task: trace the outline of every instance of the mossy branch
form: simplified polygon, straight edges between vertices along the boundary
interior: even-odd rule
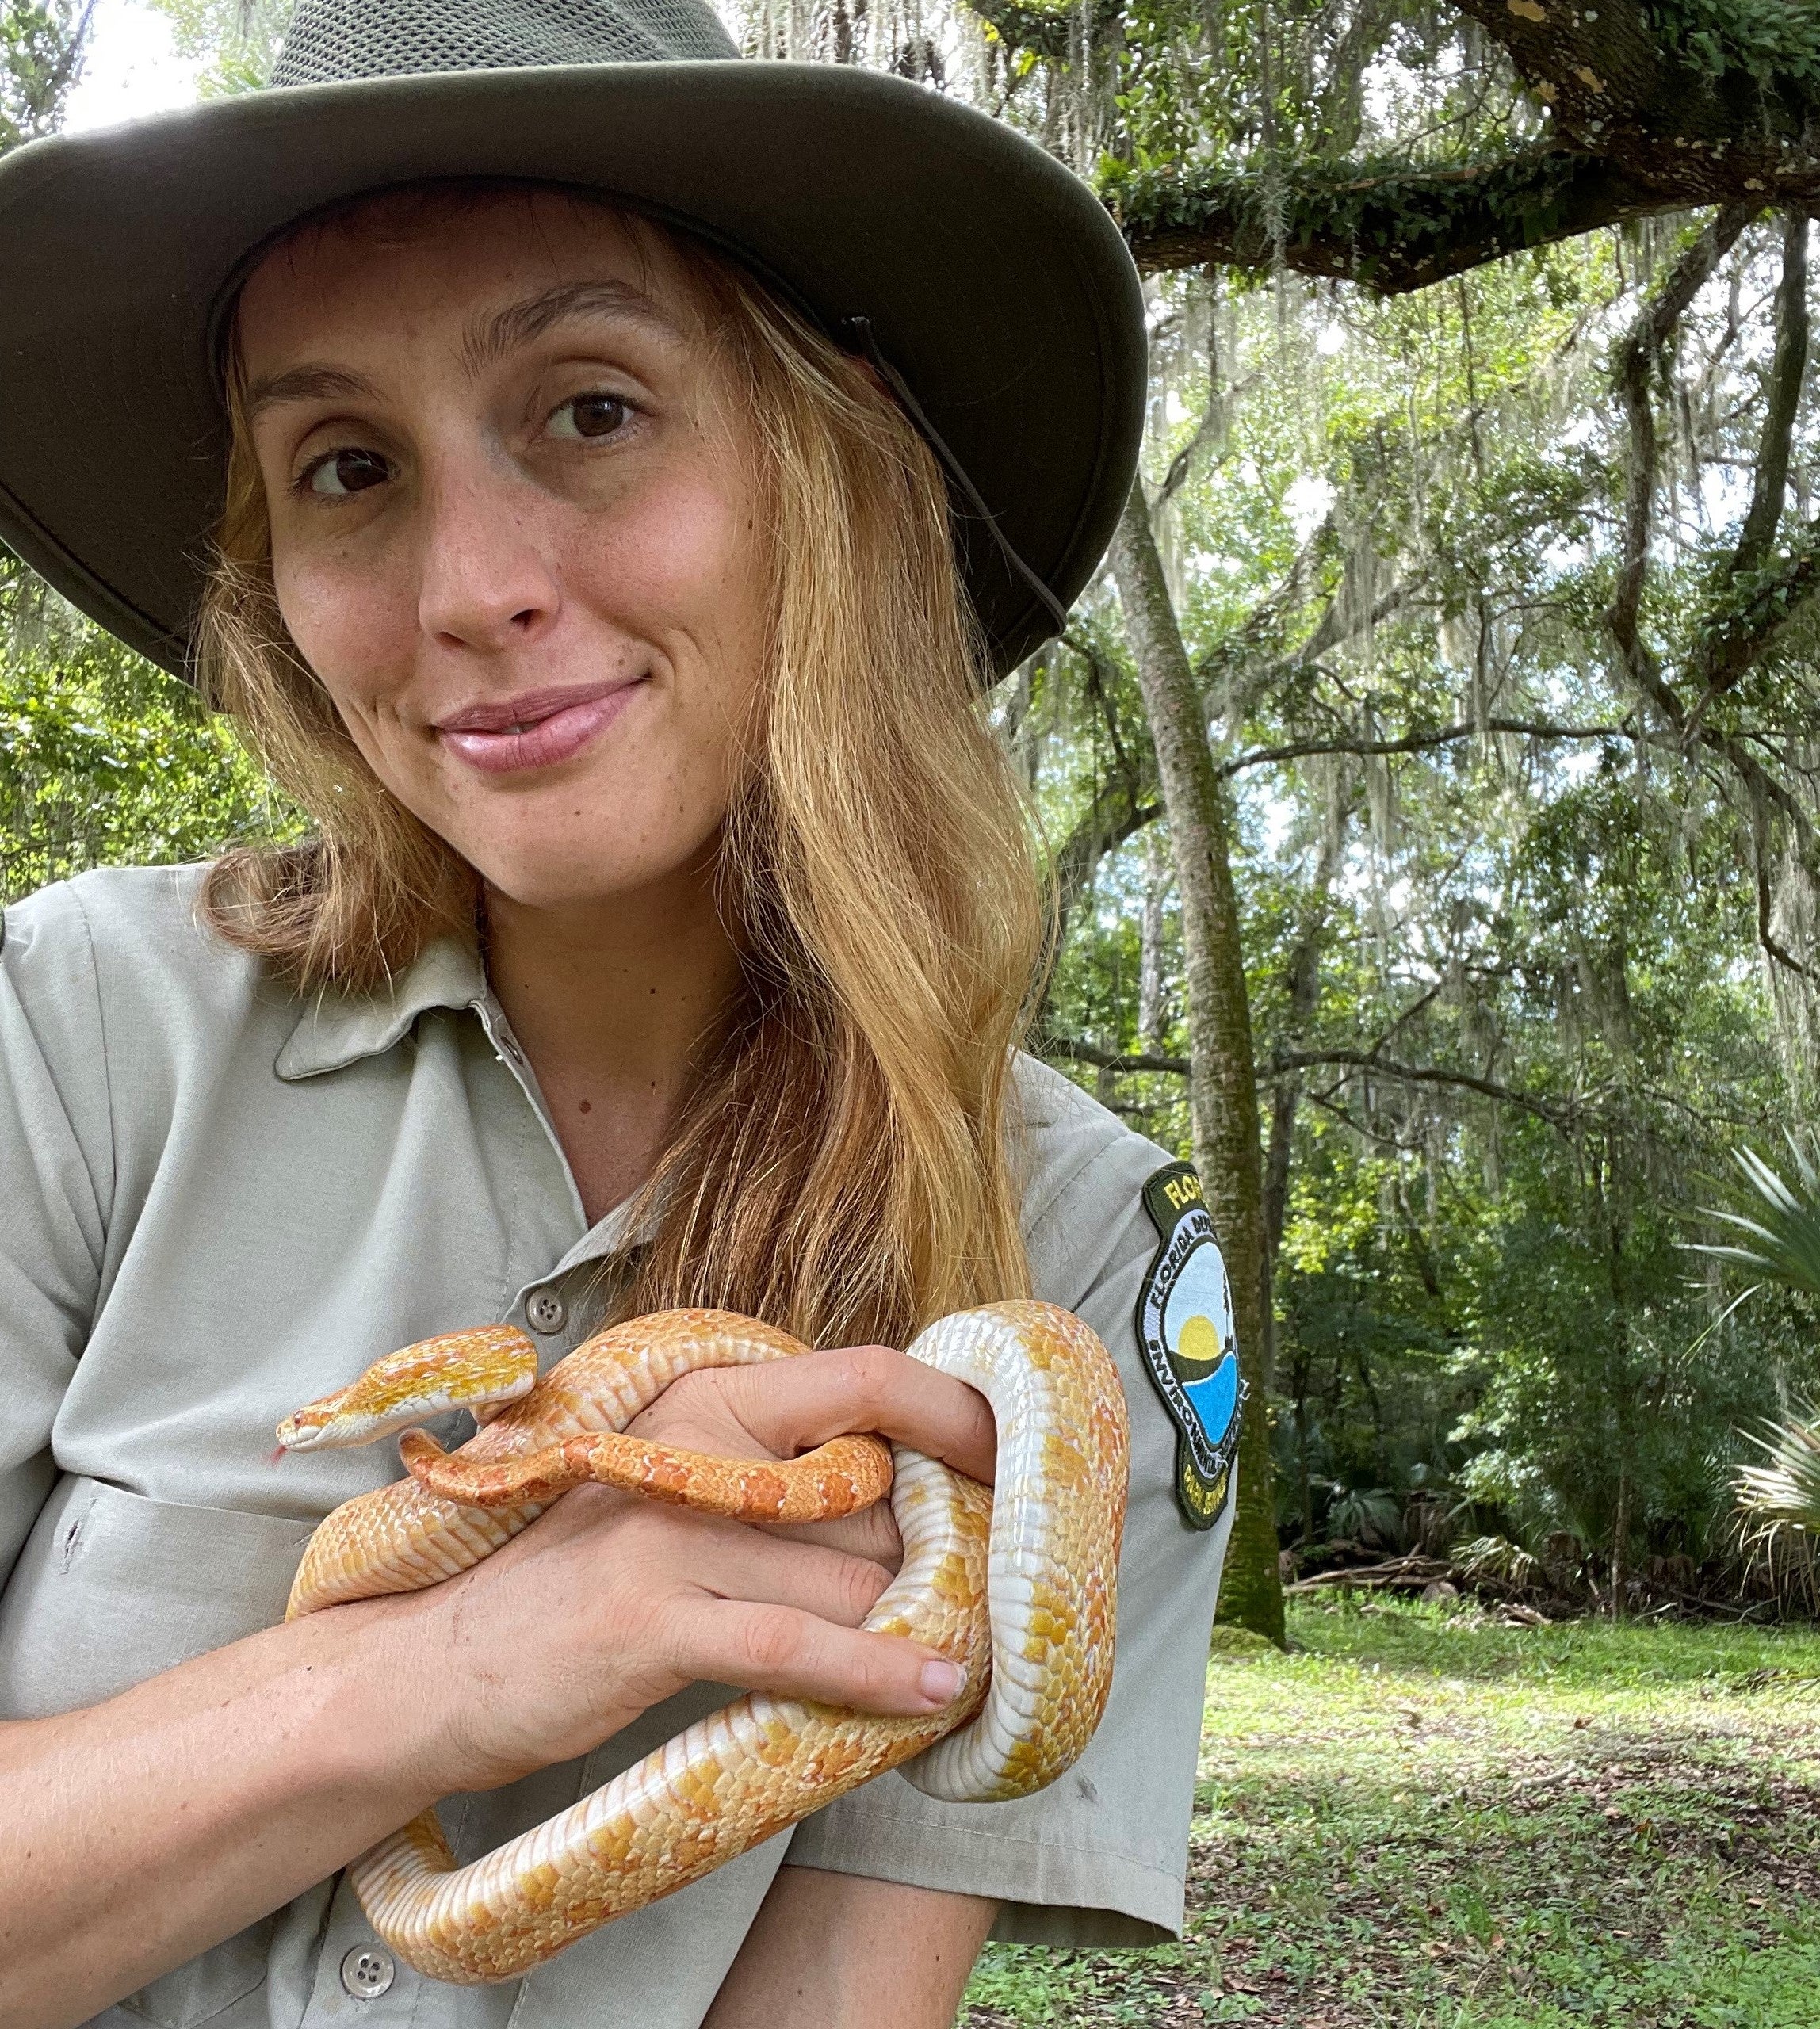
[[[1154,271],[1222,263],[1261,273],[1279,265],[1303,273],[1361,282],[1386,295],[1414,290],[1515,252],[1566,239],[1622,220],[1677,208],[1603,161],[1544,146],[1487,162],[1429,168],[1387,162],[1235,172],[1134,170],[1115,164],[1102,177],[1102,196],[1120,224],[1141,269]]]

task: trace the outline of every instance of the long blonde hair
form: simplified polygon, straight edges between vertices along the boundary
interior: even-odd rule
[[[1024,1292],[1029,1273],[1019,1225],[1011,1068],[1043,947],[1045,923],[1028,823],[1015,781],[980,710],[981,647],[954,564],[944,481],[928,447],[871,373],[728,260],[619,212],[621,223],[678,250],[746,410],[770,534],[766,709],[752,768],[725,821],[720,860],[721,907],[742,954],[744,988],[705,1057],[647,1192],[656,1231],[612,1308],[623,1315],[678,1305],[715,1304],[763,1317],[815,1343],[902,1343],[923,1323],[954,1308]],[[269,522],[234,366],[228,494],[198,626],[199,673],[209,701],[231,713],[265,766],[314,822],[300,845],[231,852],[210,873],[203,905],[212,927],[308,991],[373,992],[440,933],[475,937],[480,893],[473,870],[380,785],[285,632],[273,590]],[[405,197],[460,205],[461,185]]]

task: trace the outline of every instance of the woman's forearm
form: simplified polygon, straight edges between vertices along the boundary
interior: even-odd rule
[[[496,1785],[583,1753],[691,1681],[731,1683],[881,1713],[926,1714],[954,1696],[962,1675],[948,1660],[901,1639],[856,1629],[889,1580],[882,1568],[825,1546],[778,1542],[741,1526],[587,1487],[568,1496],[506,1549],[465,1575],[421,1593],[339,1606],[196,1659],[101,1706],[62,1717],[0,1726],[0,2015],[8,2029],[62,2029],[230,1935],[332,1872],[444,1794]]]
[[[568,1494],[495,1557],[426,1591],[335,1607],[195,1659],[102,1705],[54,1718],[0,1725],[0,2019],[10,2029],[62,2029],[220,1942],[321,1880],[444,1794],[494,1786],[583,1754],[693,1681],[734,1684],[879,1714],[927,1715],[955,1696],[963,1676],[950,1660],[910,1641],[860,1628],[890,1575],[871,1560],[591,1486]],[[940,1420],[926,1413],[906,1423],[906,1441],[935,1453],[945,1441]],[[837,1400],[830,1427],[870,1428],[874,1409]],[[853,1383],[827,1366],[832,1395]]]
[[[995,1921],[999,1905],[993,1901],[786,1863],[781,1868],[705,2019],[703,2029],[764,2029],[790,2019],[823,2029],[950,2029],[975,1960]]]
[[[448,1753],[422,1696],[423,1672],[403,1668],[415,1618],[392,1602],[345,1607],[259,1634],[155,1677],[100,1706],[0,1729],[0,2019],[15,2029],[55,2029],[76,2023],[229,1935],[329,1874],[450,1788]]]

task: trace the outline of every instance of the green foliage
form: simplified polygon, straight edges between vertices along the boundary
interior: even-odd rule
[[[1539,245],[1558,235],[1589,170],[1586,159],[1566,152],[1445,160],[1455,180],[1436,178],[1435,162],[1405,152],[1352,162],[1298,164],[1289,170],[1268,164],[1183,166],[1173,158],[1143,164],[1109,157],[1099,171],[1103,200],[1127,231],[1149,235],[1197,225],[1215,208],[1234,220],[1233,254],[1237,264],[1261,273],[1297,250],[1341,242],[1357,252],[1351,272],[1367,285],[1384,258],[1430,249],[1439,258],[1455,244]]]
[[[1802,1147],[1790,1139],[1796,1180],[1791,1183],[1765,1160],[1748,1148],[1734,1152],[1749,1190],[1752,1212],[1719,1210],[1708,1216],[1748,1236],[1745,1244],[1707,1244],[1696,1249],[1718,1259],[1734,1261],[1806,1296],[1820,1295],[1820,1171]],[[1766,1420],[1755,1439],[1765,1458],[1741,1465],[1734,1482],[1738,1500],[1757,1546],[1772,1549],[1781,1531],[1820,1536],[1820,1409],[1810,1404],[1799,1417]]]
[[[1337,1535],[1377,1546],[1394,1544],[1401,1518],[1401,1503],[1386,1488],[1364,1489],[1340,1489],[1329,1509],[1329,1525]]]
[[[1523,1588],[1535,1583],[1541,1571],[1540,1561],[1501,1535],[1482,1536],[1459,1547],[1455,1556],[1462,1570],[1470,1578],[1489,1578]]]
[[[1606,362],[1650,269],[1678,247],[1680,227],[1556,248],[1390,302],[1294,280],[1243,295],[1173,282],[1159,307],[1152,483],[1185,457],[1189,474],[1161,518],[1218,753],[1233,772],[1249,984],[1264,1092],[1294,1102],[1276,1286],[1278,1517],[1286,1540],[1317,1548],[1341,1530],[1335,1507],[1376,1488],[1398,1499],[1459,1510],[1459,1530],[1601,1565],[1622,1519],[1631,1565],[1705,1561],[1715,1583],[1740,1584],[1731,1484],[1785,1393],[1820,1386],[1820,1346],[1801,1307],[1781,1296],[1729,1316],[1717,1259],[1692,1278],[1684,1242],[1731,1144],[1807,1104],[1804,986],[1766,978],[1750,867],[1760,849],[1773,909],[1785,875],[1733,787],[1655,737],[1611,663],[1604,622],[1626,473]],[[1100,862],[1050,999],[1053,1026],[1110,1052],[1165,1057],[1183,1049],[1172,901],[1142,834]],[[1773,280],[1765,230],[1691,319],[1673,396],[1699,453],[1749,469],[1754,371],[1727,383],[1732,298]],[[1065,835],[1119,764],[1077,661],[1052,661],[1025,730],[1055,835]],[[1708,516],[1676,466],[1672,527],[1646,603],[1654,651],[1671,673],[1725,624],[1712,593],[1736,527]],[[1816,728],[1814,648],[1799,625],[1711,713],[1767,750]],[[1172,1147],[1186,1145],[1180,1081],[1147,1072],[1095,1076],[1096,1089]],[[1115,718],[1127,709],[1113,616],[1088,617]],[[1149,914],[1160,942],[1161,1026],[1137,1020]],[[1291,1054],[1350,1049],[1362,1063],[1277,1068]],[[1785,575],[1807,539],[1799,529],[1765,574]],[[1804,415],[1794,464],[1810,471],[1814,421]],[[1298,1007],[1291,982],[1311,964],[1315,991]]]
[[[0,659],[0,904],[94,864],[178,862],[208,857],[230,840],[282,835],[291,821],[238,744],[201,710],[189,690],[73,617],[44,617],[23,626],[11,653]]]
[[[1759,1440],[1768,1462],[1745,1465],[1739,1472],[1738,1489],[1741,1507],[1763,1534],[1785,1527],[1809,1535],[1820,1535],[1820,1408],[1810,1403],[1800,1419],[1769,1426]]]
[[[1753,1194],[1757,1215],[1727,1210],[1712,1211],[1708,1216],[1750,1236],[1746,1244],[1699,1244],[1695,1250],[1719,1259],[1735,1261],[1811,1295],[1820,1295],[1820,1172],[1798,1144],[1788,1144],[1796,1167],[1797,1183],[1791,1186],[1771,1164],[1749,1148],[1734,1151],[1734,1159]]]
[[[1732,72],[1743,72],[1759,84],[1820,89],[1820,16],[1807,0],[1652,0],[1646,11],[1666,45],[1716,81]]]
[[[270,78],[291,10],[289,0],[151,0],[151,3],[172,25],[178,50],[203,65],[197,84],[198,95],[205,99],[231,95],[262,86]]]
[[[94,9],[94,0],[0,0],[0,152],[54,131],[61,117],[63,102],[79,76],[87,34]]]

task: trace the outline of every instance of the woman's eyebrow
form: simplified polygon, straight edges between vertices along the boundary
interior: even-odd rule
[[[605,280],[562,284],[476,320],[469,327],[462,343],[461,358],[465,371],[476,376],[517,347],[532,342],[553,326],[575,315],[595,315],[640,325],[659,338],[675,343],[682,335],[677,326],[647,295],[627,282]]]
[[[462,369],[474,376],[515,348],[529,343],[568,317],[583,315],[603,315],[639,325],[672,344],[682,337],[679,327],[650,297],[628,283],[596,280],[558,285],[475,320],[464,336],[460,353]],[[325,364],[306,364],[264,378],[251,384],[245,398],[247,420],[254,421],[266,410],[284,403],[336,398],[377,399],[380,391],[369,378],[351,370]]]
[[[371,399],[377,392],[374,384],[363,376],[346,369],[323,365],[306,365],[262,378],[249,387],[244,402],[248,422],[255,421],[266,409],[284,403],[339,397]]]

